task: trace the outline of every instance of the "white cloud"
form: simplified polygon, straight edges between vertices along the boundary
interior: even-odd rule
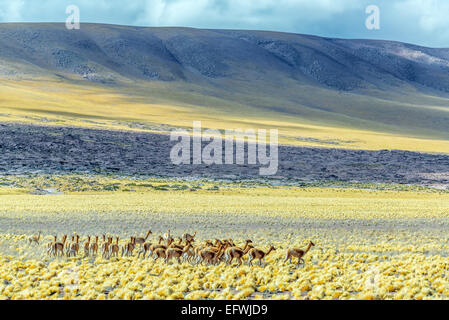
[[[449,47],[449,1],[445,0],[398,0],[393,3],[389,9],[389,19],[397,19],[399,25],[396,25],[397,31],[401,31],[409,37],[416,39],[419,43],[443,47]]]
[[[352,0],[317,0],[313,1],[305,0],[255,0],[251,1],[231,0],[147,0],[145,3],[145,10],[138,17],[135,22],[139,23],[143,21],[158,25],[209,25],[224,24],[228,25],[235,24],[239,25],[246,24],[249,26],[260,26],[267,22],[274,23],[281,27],[284,25],[295,24],[299,23],[303,20],[325,20],[331,18],[334,14],[338,14],[348,10],[361,8],[360,1]]]
[[[145,25],[158,26],[161,24],[161,20],[164,14],[166,7],[166,1],[162,0],[151,0],[147,1],[144,1],[143,10],[137,15],[132,23],[136,25]]]
[[[14,0],[10,1],[6,0],[0,0],[0,21],[20,21],[22,17],[21,15],[21,11],[22,11],[25,4],[25,0]]]
[[[403,0],[395,3],[394,7],[404,18],[408,16],[411,19],[405,23],[411,24],[415,21],[418,21],[421,29],[427,32],[434,32],[441,29],[449,29],[449,1],[433,0]]]

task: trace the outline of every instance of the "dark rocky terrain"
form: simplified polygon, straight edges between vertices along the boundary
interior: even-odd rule
[[[249,165],[172,165],[169,155],[171,148],[175,142],[171,142],[168,135],[148,133],[111,131],[78,128],[38,126],[15,124],[0,124],[0,174],[49,173],[68,173],[73,172],[96,173],[111,173],[123,175],[154,175],[185,178],[196,177],[222,179],[262,179],[259,175],[259,166]],[[279,171],[271,179],[314,181],[348,181],[430,185],[442,187],[449,187],[449,155],[437,154],[428,154],[404,151],[373,151],[279,146]]]

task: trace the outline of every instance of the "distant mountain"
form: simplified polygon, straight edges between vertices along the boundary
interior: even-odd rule
[[[122,77],[150,80],[172,81],[177,80],[195,81],[198,76],[208,79],[228,78],[238,80],[250,80],[264,78],[268,82],[272,79],[271,74],[291,79],[299,82],[325,86],[345,91],[363,88],[385,88],[408,83],[418,87],[422,86],[449,93],[449,49],[436,49],[389,41],[349,40],[323,38],[305,35],[258,31],[206,30],[183,28],[143,28],[108,25],[83,24],[81,30],[66,30],[63,24],[0,24],[0,59],[24,66],[23,71],[32,73],[33,66],[55,73],[62,72],[76,74],[90,80],[113,81]],[[3,64],[2,73],[7,74],[9,67]],[[11,69],[10,75],[18,71]]]
[[[151,28],[93,24],[82,24],[80,30],[66,30],[63,24],[0,24],[0,78],[22,79],[46,76],[75,79],[116,86],[126,82],[163,82],[177,90],[184,84],[201,95],[232,101],[265,110],[275,111],[317,121],[325,121],[357,128],[373,128],[378,126],[387,131],[420,132],[424,135],[449,137],[449,49],[437,49],[390,41],[353,40],[335,39],[306,35],[262,31],[206,30],[186,28]]]

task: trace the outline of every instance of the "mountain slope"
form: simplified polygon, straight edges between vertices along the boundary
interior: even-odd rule
[[[0,107],[6,112],[17,112],[26,107],[30,112],[51,115],[45,106],[52,105],[55,98],[51,96],[37,98],[27,107],[27,99],[20,94],[30,95],[27,81],[43,88],[56,85],[82,86],[106,91],[132,103],[198,107],[218,116],[223,113],[242,120],[271,119],[322,126],[379,132],[421,138],[449,140],[449,49],[436,49],[395,42],[379,41],[331,39],[305,35],[261,31],[207,30],[184,28],[144,28],[109,25],[83,24],[80,30],[66,30],[64,24],[0,24],[0,78],[11,94],[0,101]],[[65,112],[78,113],[67,104]]]

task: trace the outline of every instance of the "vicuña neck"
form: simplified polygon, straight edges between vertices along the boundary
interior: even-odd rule
[[[312,245],[313,244],[309,243],[304,253],[304,255],[309,251]]]

